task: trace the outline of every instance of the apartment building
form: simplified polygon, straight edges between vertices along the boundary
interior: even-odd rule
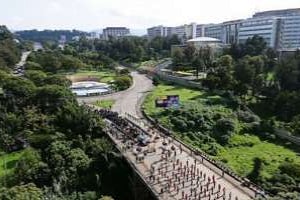
[[[277,50],[278,51],[293,51],[300,48],[300,8],[295,9],[273,10],[271,11],[257,12],[250,18],[242,20],[237,20],[229,21],[217,24],[195,24],[195,23],[169,28],[168,34],[175,34],[184,41],[198,37],[206,37],[215,38],[222,41],[223,43],[228,45],[236,43],[244,43],[249,38],[253,37],[254,35],[258,35],[264,38],[268,46]],[[166,35],[160,34],[164,37]]]
[[[165,37],[171,36],[172,32],[172,27],[165,27],[161,25],[159,26],[152,27],[147,29],[147,34],[149,38],[153,38],[158,36]]]
[[[110,36],[111,37],[115,38],[122,37],[126,36],[130,34],[130,30],[128,28],[124,27],[108,27],[104,29],[103,30],[103,38],[106,40],[108,40]]]

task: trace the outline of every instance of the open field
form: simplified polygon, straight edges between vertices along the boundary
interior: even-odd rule
[[[100,107],[106,109],[110,109],[115,102],[115,100],[111,100],[113,99],[109,100],[96,100],[98,101],[91,103],[94,105],[98,107]]]
[[[83,81],[87,80],[96,81],[100,82],[107,83],[113,80],[116,76],[116,75],[114,71],[80,71],[73,74],[67,74],[66,77],[73,82]]]
[[[261,177],[269,178],[276,173],[280,164],[287,160],[292,160],[300,164],[300,158],[295,151],[279,144],[274,143],[260,138],[252,133],[246,133],[242,131],[240,127],[244,124],[234,117],[233,117],[235,122],[237,123],[237,132],[230,139],[227,145],[223,146],[215,142],[209,142],[204,144],[195,136],[191,136],[190,133],[186,133],[175,130],[175,136],[189,145],[204,151],[210,150],[212,146],[216,146],[217,150],[215,157],[215,159],[221,160],[225,164],[240,175],[246,176],[253,170],[255,158],[260,158],[263,162],[263,167],[261,173]],[[211,94],[205,91],[199,91],[175,86],[165,85],[158,85],[146,99],[144,103],[145,112],[150,116],[157,119],[163,125],[174,130],[174,127],[171,122],[170,118],[174,117],[168,113],[165,109],[159,108],[155,108],[155,104],[154,102],[157,97],[176,94],[180,96],[181,110],[187,110],[191,108],[198,111],[200,113],[204,111],[208,112],[217,113],[228,118],[233,116],[235,116],[235,111],[226,105],[226,99],[217,95]]]

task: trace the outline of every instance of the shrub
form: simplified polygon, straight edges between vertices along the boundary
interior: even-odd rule
[[[229,119],[221,118],[223,119],[219,119],[214,127],[214,134],[213,134],[215,138],[216,138],[219,143],[224,144],[228,144],[228,142],[230,138],[234,133],[236,128],[235,122],[233,120]]]
[[[130,87],[132,83],[132,80],[130,76],[120,76],[115,78],[115,82],[114,83],[118,90],[124,90]]]
[[[239,110],[237,113],[238,119],[244,122],[249,123],[254,122],[258,122],[260,120],[258,116],[247,111],[245,111]]]

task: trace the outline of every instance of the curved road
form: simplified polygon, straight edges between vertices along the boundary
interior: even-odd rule
[[[85,97],[78,98],[79,103],[83,103],[84,102],[88,104],[94,102],[98,100],[106,100],[111,99],[115,100],[115,104],[113,105],[112,110],[117,112],[122,115],[126,113],[130,114],[137,117],[141,117],[140,113],[139,108],[141,101],[147,92],[151,91],[151,89],[153,89],[152,81],[144,75],[137,72],[132,72],[131,74],[133,78],[133,85],[128,89],[127,90],[103,96]]]
[[[116,93],[103,96],[88,97],[78,98],[79,103],[83,103],[84,102],[88,104],[94,102],[98,100],[113,99],[116,101],[112,108],[112,110],[117,112],[122,115],[128,113],[132,115],[137,118],[141,118],[142,116],[140,113],[139,108],[146,93],[153,89],[152,81],[145,76],[136,72],[132,72],[133,81],[133,85],[128,89],[124,91]],[[202,170],[207,172],[206,173],[210,176],[214,175],[223,186],[227,191],[231,191],[234,197],[238,197],[237,200],[247,200],[253,198],[255,195],[253,191],[248,188],[244,186],[238,181],[234,179],[230,176],[226,174],[221,176],[221,172],[211,163],[204,161],[201,166]],[[149,173],[149,166],[161,157],[157,158],[156,159],[156,155],[151,157],[146,157],[143,165],[135,164],[141,173],[145,176]],[[196,159],[201,160],[199,156],[191,155],[191,151],[183,146],[183,154],[179,159],[183,161]],[[173,140],[172,144],[179,148],[180,144]],[[159,191],[159,186],[151,186],[157,191]],[[174,199],[169,197],[163,197],[159,199]],[[181,199],[179,196],[175,195],[175,199]],[[134,160],[134,156],[133,156],[131,160]],[[208,200],[208,197],[203,199]],[[227,200],[231,198],[226,198]],[[147,124],[147,122],[144,123]]]

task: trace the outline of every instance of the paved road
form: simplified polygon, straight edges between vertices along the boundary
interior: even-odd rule
[[[16,76],[22,76],[24,73],[24,66],[26,63],[26,61],[28,57],[31,52],[32,51],[26,51],[28,52],[23,52],[21,58],[21,59],[15,66],[13,73]]]
[[[112,108],[112,110],[117,112],[122,115],[126,113],[131,114],[131,115],[141,117],[139,110],[139,107],[143,96],[153,88],[152,81],[145,76],[136,72],[132,72],[131,74],[133,78],[133,84],[128,90],[116,93],[103,96],[88,97],[84,97],[78,98],[78,101],[82,103],[82,102],[89,103],[94,102],[98,100],[103,100],[112,99],[116,101]]]
[[[108,99],[113,99],[117,102],[113,105],[112,110],[118,112],[124,116],[126,112],[132,115],[137,118],[140,118],[139,107],[142,101],[142,97],[153,88],[152,81],[144,75],[133,72],[132,74],[134,82],[132,87],[125,91],[100,97],[90,97],[78,98],[79,102],[91,103],[97,100]],[[236,200],[235,196],[239,200],[244,200],[251,199],[251,197],[254,197],[254,192],[246,187],[242,186],[241,183],[233,179],[233,178],[226,174],[222,177],[222,173],[219,169],[219,172],[214,165],[204,160],[204,163],[201,162],[197,162],[197,167],[207,174],[207,176],[212,177],[214,176],[222,186],[222,188],[226,188],[227,194],[232,193],[232,200]],[[163,164],[159,161],[162,155],[158,154],[151,156],[146,156],[143,163],[135,163],[135,155],[131,152],[127,152],[126,156],[135,166],[142,175],[144,179],[148,179],[151,165],[160,164],[155,166],[156,168]],[[190,154],[190,150],[182,146],[184,152],[176,157],[180,160],[180,162],[184,163],[188,160],[192,163],[196,158],[198,161],[203,159],[201,157]],[[180,194],[174,191],[172,192],[163,193],[160,199],[182,199]],[[162,184],[157,183],[148,184],[158,193],[161,191]],[[192,184],[193,185],[186,185],[184,189],[181,189],[188,195],[190,188],[196,186]],[[154,143],[157,149],[162,147],[162,142],[161,140]],[[178,142],[174,141],[169,145],[174,145],[177,150],[181,146]],[[146,129],[144,130],[149,130],[145,124],[148,122],[143,122],[145,123],[139,123],[140,127],[141,125]],[[120,148],[123,144],[119,141],[115,141]],[[172,169],[167,175],[167,176],[171,176]],[[202,198],[203,199],[208,200],[208,197]],[[227,196],[226,200],[231,198]],[[172,163],[167,164],[172,166]],[[157,134],[161,135],[161,133],[157,133]],[[217,199],[223,199],[222,197]],[[158,132],[157,130],[154,131]]]

